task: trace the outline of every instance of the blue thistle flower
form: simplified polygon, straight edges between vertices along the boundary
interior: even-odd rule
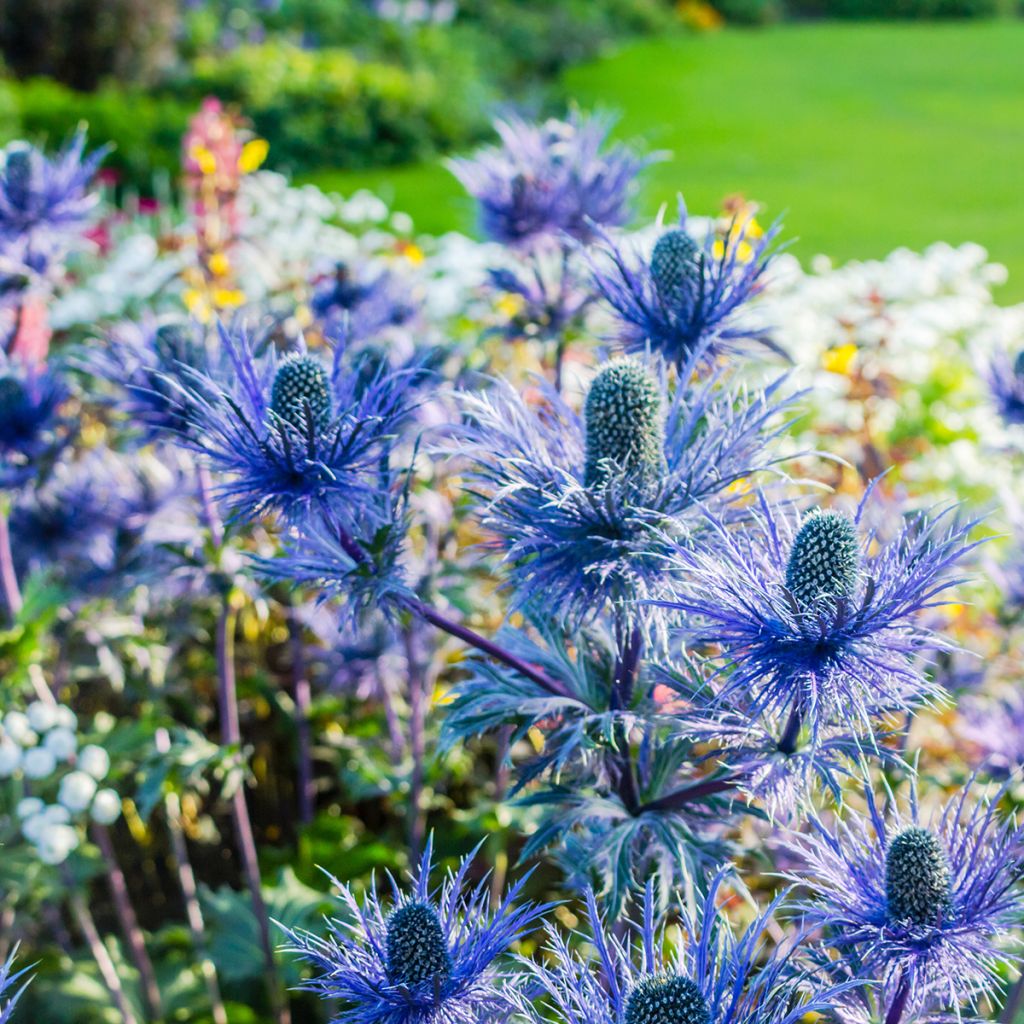
[[[814,817],[810,835],[791,835],[784,848],[800,860],[800,881],[810,894],[801,907],[809,924],[823,929],[824,939],[862,980],[877,982],[878,1018],[896,1024],[905,1017],[960,1010],[999,990],[999,967],[1015,959],[1009,949],[1024,913],[1024,894],[1020,889],[1019,857],[1024,830],[998,816],[997,807],[1006,790],[971,804],[968,789],[954,796],[939,812],[923,819],[913,790],[907,812],[901,811],[888,793],[889,814],[883,814],[870,788],[866,788],[867,814],[848,812],[830,828]]]
[[[921,655],[955,647],[920,621],[920,613],[941,604],[940,594],[959,583],[948,572],[974,545],[966,538],[975,524],[952,519],[952,508],[933,516],[921,513],[908,517],[896,537],[883,545],[870,530],[857,541],[867,501],[874,489],[869,489],[852,520],[833,512],[816,512],[803,519],[786,510],[772,509],[762,494],[748,529],[739,532],[717,524],[717,540],[705,546],[680,549],[676,562],[681,574],[681,595],[666,605],[691,616],[681,631],[691,643],[721,646],[722,698],[743,697],[748,715],[789,716],[789,726],[779,741],[780,752],[792,754],[801,725],[809,726],[814,739],[829,727],[838,726],[871,742],[873,719],[890,712],[909,709],[942,693],[940,685],[927,677]]]
[[[24,978],[30,968],[23,968],[17,972],[13,971],[15,958],[18,950],[16,946],[4,963],[0,964],[0,1024],[7,1024],[12,1018],[16,1005],[31,981],[31,978],[26,978],[17,991],[11,992],[12,988],[20,979]]]
[[[41,462],[54,458],[66,441],[61,432],[60,407],[69,395],[63,379],[49,369],[34,367],[0,353],[0,488],[18,487],[37,474]]]
[[[612,123],[604,117],[586,117],[575,112],[566,119],[532,123],[513,117],[494,123],[502,144],[482,149],[473,157],[448,161],[449,168],[478,203],[480,227],[487,238],[513,246],[528,246],[542,239],[556,239],[563,233],[585,243],[593,237],[595,225],[618,226],[628,220],[636,176],[653,159],[640,157],[623,144],[605,145]]]
[[[1024,425],[1024,351],[1019,352],[1014,359],[1006,351],[998,351],[993,357],[987,371],[987,383],[996,408],[1005,421],[1011,425]]]
[[[340,1000],[343,1008],[335,1019],[339,1024],[465,1024],[502,1019],[511,1009],[511,976],[498,960],[551,907],[524,903],[517,907],[526,879],[516,882],[493,910],[487,878],[469,888],[467,881],[473,858],[467,857],[439,888],[431,889],[432,845],[429,841],[408,894],[403,894],[391,878],[390,906],[384,905],[373,887],[361,904],[349,887],[334,880],[346,911],[346,920],[332,920],[326,939],[305,931],[288,931],[288,951],[313,966],[318,974],[302,986],[326,999]]]
[[[544,391],[540,405],[530,405],[506,383],[498,382],[484,393],[461,396],[467,419],[447,449],[470,460],[474,487],[485,501],[480,518],[504,553],[516,608],[540,601],[547,615],[579,625],[614,603],[628,616],[651,618],[640,602],[666,596],[665,532],[683,533],[699,526],[701,505],[724,510],[732,499],[728,489],[737,481],[777,463],[764,446],[784,427],[781,414],[789,402],[777,399],[781,380],[754,394],[728,387],[720,373],[698,386],[672,388],[646,364],[616,360],[597,377],[588,396],[586,423],[554,392]]]
[[[780,229],[777,224],[755,241],[745,225],[729,231],[724,239],[716,239],[712,231],[701,245],[687,231],[687,210],[680,200],[680,223],[661,234],[649,259],[635,251],[628,251],[603,233],[603,245],[588,258],[595,288],[614,312],[618,325],[618,337],[627,352],[655,351],[669,363],[682,367],[698,357],[708,360],[736,351],[746,342],[755,342],[785,357],[785,353],[770,340],[768,329],[741,315],[744,305],[764,287],[764,279],[772,261],[771,246]]]
[[[764,941],[787,894],[779,896],[741,932],[735,932],[717,902],[730,871],[720,870],[712,880],[695,916],[680,907],[680,926],[686,940],[667,951],[664,927],[656,925],[653,888],[648,884],[638,935],[631,940],[610,934],[600,916],[593,893],[587,889],[585,896],[589,929],[578,936],[594,953],[586,959],[561,931],[549,925],[546,962],[521,961],[530,983],[515,994],[520,1013],[530,1024],[795,1024],[808,1014],[829,1009],[838,996],[856,986],[856,982],[833,985],[799,960],[800,941],[766,953]]]
[[[0,252],[8,264],[25,269],[36,275],[45,274],[51,263],[61,257],[68,246],[68,239],[81,229],[97,201],[97,196],[88,191],[88,186],[107,149],[99,149],[84,159],[86,136],[80,131],[52,160],[26,142],[12,142],[4,151],[0,179]]]
[[[375,270],[367,266],[355,267],[345,263],[338,263],[331,273],[317,283],[310,305],[315,318],[322,322],[325,335],[336,342],[348,345],[372,339],[388,328],[402,326],[410,322],[418,313],[418,303],[411,297],[409,284],[387,269]]]
[[[79,355],[78,363],[83,370],[116,386],[118,390],[116,405],[125,415],[133,427],[141,428],[146,441],[157,440],[168,433],[183,434],[189,428],[192,405],[187,389],[182,387],[182,375],[188,371],[198,371],[218,380],[226,371],[227,356],[223,350],[215,346],[209,332],[197,324],[148,318],[138,322],[129,321],[116,325],[102,342],[90,347]],[[196,386],[199,378],[191,378],[190,385]]]
[[[227,356],[223,372],[185,368],[170,383],[178,388],[190,420],[183,440],[226,476],[218,490],[234,514],[250,518],[271,510],[295,519],[318,503],[330,503],[334,515],[354,522],[366,507],[374,507],[392,435],[410,407],[406,396],[416,375],[414,371],[392,373],[382,369],[367,382],[357,371],[342,367],[339,349],[330,365],[304,350],[280,360],[270,345],[259,355],[245,332],[230,332],[219,325],[220,342]]]

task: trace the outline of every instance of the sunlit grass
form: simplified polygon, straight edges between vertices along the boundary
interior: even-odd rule
[[[787,235],[798,237],[793,251],[804,258],[820,252],[839,260],[880,256],[901,245],[920,248],[935,240],[980,242],[1012,271],[1003,298],[1024,298],[1024,22],[998,21],[983,23],[909,24],[824,24],[663,38],[635,44],[592,64],[572,70],[563,81],[564,94],[586,108],[599,107],[621,112],[617,134],[672,153],[672,159],[650,170],[642,202],[648,214],[683,190],[694,212],[716,209],[724,195],[738,191],[763,203],[768,218],[785,212]],[[345,191],[361,186],[373,188],[413,215],[420,230],[431,231],[472,227],[471,212],[458,186],[441,166],[317,176],[316,183]]]

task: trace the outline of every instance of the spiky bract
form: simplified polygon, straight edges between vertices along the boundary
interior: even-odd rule
[[[999,813],[999,804],[1006,791],[972,795],[969,787],[925,819],[912,789],[908,809],[902,810],[891,793],[887,793],[885,814],[871,790],[866,788],[867,814],[849,810],[831,826],[812,816],[812,834],[791,836],[785,847],[797,860],[794,870],[811,895],[802,907],[810,924],[823,929],[825,939],[858,978],[877,983],[882,1006],[890,1006],[902,985],[907,989],[905,1019],[921,1019],[929,1014],[960,1013],[1000,987],[1000,968],[1013,959],[1014,931],[1024,915],[1024,896],[1019,885],[1019,857],[1024,831]]]
[[[514,980],[498,958],[550,908],[519,901],[525,879],[514,885],[494,907],[488,878],[471,887],[466,883],[473,859],[467,858],[436,888],[431,888],[432,844],[428,843],[408,894],[403,894],[392,878],[388,903],[383,903],[374,887],[361,902],[347,885],[335,882],[346,914],[343,920],[330,920],[328,936],[322,938],[307,931],[288,931],[288,951],[310,964],[316,973],[301,987],[342,1004],[337,1024],[472,1024],[507,1018],[512,1008]]]
[[[679,225],[660,241],[650,259],[606,235],[596,254],[589,257],[594,285],[613,312],[618,322],[618,337],[628,352],[640,353],[651,350],[680,367],[700,358],[710,362],[751,342],[782,352],[771,340],[769,329],[744,311],[746,303],[762,290],[771,260],[770,248],[779,230],[775,225],[760,238],[753,238],[748,224],[734,225],[722,240],[710,233],[699,247],[699,255],[688,263],[684,262],[689,249],[686,211],[681,202]]]

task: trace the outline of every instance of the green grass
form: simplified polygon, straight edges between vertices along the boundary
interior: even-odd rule
[[[839,260],[880,256],[901,245],[920,248],[935,240],[980,242],[1012,272],[1003,299],[1024,297],[1024,21],[995,21],[982,23],[903,24],[823,24],[656,39],[632,45],[604,59],[572,70],[562,82],[565,94],[587,109],[596,107],[621,112],[617,134],[672,153],[672,159],[649,170],[642,202],[648,215],[682,191],[694,212],[716,211],[724,195],[738,191],[762,203],[768,218],[784,212],[787,235],[798,237],[793,250],[802,258],[821,252]],[[468,204],[442,168],[436,166],[354,174],[320,175],[317,183],[346,191],[364,184],[412,214],[422,230],[466,229],[471,222]]]

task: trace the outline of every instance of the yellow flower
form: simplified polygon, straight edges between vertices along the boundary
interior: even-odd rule
[[[423,263],[425,256],[421,248],[414,243],[406,243],[402,248],[403,255],[414,265],[417,266]]]
[[[849,375],[858,350],[857,346],[852,343],[846,343],[836,348],[830,349],[822,354],[822,364],[827,371],[841,375]]]
[[[208,267],[210,272],[215,276],[220,277],[224,277],[230,272],[231,266],[228,256],[222,252],[215,252],[208,258]]]
[[[215,306],[222,309],[241,305],[245,300],[244,294],[241,290],[235,289],[215,288],[213,292],[213,301]]]
[[[522,296],[511,293],[506,293],[498,300],[497,305],[498,311],[508,317],[513,317],[519,314],[523,309],[525,302]]]
[[[190,156],[197,164],[202,174],[207,176],[215,174],[217,169],[216,159],[213,153],[206,147],[199,143],[194,143],[190,149]]]
[[[259,138],[248,141],[244,146],[239,159],[238,168],[242,174],[248,174],[254,172],[262,165],[266,158],[269,150],[269,145],[267,141]]]

